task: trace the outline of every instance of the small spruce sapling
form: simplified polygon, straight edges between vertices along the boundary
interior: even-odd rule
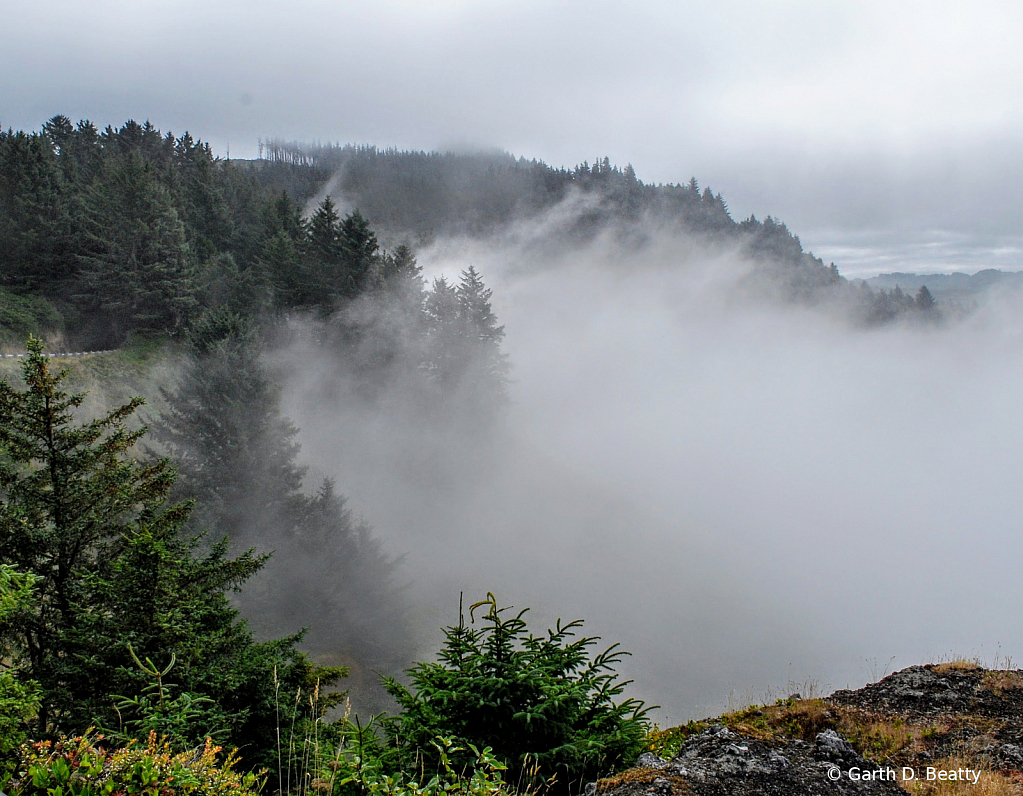
[[[492,748],[494,755],[508,766],[508,782],[530,780],[529,785],[556,777],[558,792],[579,791],[583,783],[631,762],[642,751],[647,729],[645,704],[632,698],[617,701],[630,681],[619,681],[615,668],[626,654],[614,645],[591,658],[596,637],[574,637],[582,622],[558,623],[544,635],[532,635],[523,617],[528,609],[513,613],[511,608],[499,608],[492,593],[470,608],[470,624],[475,624],[475,610],[485,608],[479,627],[467,626],[461,614],[458,626],[447,628],[438,663],[419,663],[408,671],[409,687],[387,677],[384,685],[403,710],[387,727],[393,751],[402,770],[433,770],[441,764],[433,742],[438,737],[450,738],[457,747]],[[456,764],[472,766],[471,755],[465,754]]]

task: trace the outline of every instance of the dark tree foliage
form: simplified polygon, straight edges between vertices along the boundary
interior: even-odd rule
[[[303,240],[306,230],[306,226],[301,217],[301,209],[294,201],[287,191],[282,191],[278,196],[267,203],[264,208],[261,215],[262,233],[265,240],[281,233],[296,242]]]
[[[37,133],[0,131],[0,288],[52,301],[66,321],[64,328],[73,346],[116,347],[133,331],[180,335],[203,308],[217,305],[228,262],[256,294],[253,315],[270,305],[282,311],[351,296],[361,288],[366,253],[356,245],[352,257],[344,257],[340,228],[335,230],[337,263],[328,263],[331,279],[324,283],[320,270],[306,253],[307,233],[294,201],[279,191],[272,176],[237,167],[214,156],[209,145],[185,134],[162,133],[149,123],[132,122],[98,131],[90,121],[74,124],[65,116],[55,116]],[[313,183],[300,183],[303,198],[322,180],[319,175]],[[325,301],[323,288],[333,285]]]
[[[356,209],[345,217],[340,226],[340,241],[342,246],[344,267],[342,280],[339,287],[341,295],[347,298],[353,298],[365,290],[371,273],[376,265],[379,247],[376,235],[372,230],[367,219]]]
[[[426,299],[425,281],[413,251],[409,246],[401,244],[392,252],[386,253],[380,258],[377,277],[377,287],[383,299],[379,304],[384,311],[378,314],[380,330],[388,346],[385,359],[393,359],[399,352],[415,350],[417,340],[421,339],[425,331],[424,303]]]
[[[117,711],[118,702],[140,696],[151,682],[136,660],[149,658],[163,666],[174,656],[175,664],[168,685],[204,706],[186,732],[190,742],[210,733],[242,748],[246,761],[256,765],[271,763],[276,712],[273,676],[292,688],[315,681],[333,682],[343,673],[338,670],[318,671],[295,649],[296,637],[257,644],[226,596],[259,570],[264,560],[249,552],[232,559],[226,556],[226,541],[216,544],[198,555],[198,538],[189,539],[181,534],[191,511],[190,503],[167,503],[175,474],[165,459],[144,464],[129,456],[145,430],[128,427],[142,400],[137,398],[96,420],[76,425],[73,417],[85,397],[60,390],[66,371],[52,374],[39,342],[30,339],[21,390],[0,381],[0,563],[34,576],[32,608],[9,620],[3,632],[20,679],[37,682],[42,696],[33,736],[81,732],[96,724],[116,728],[133,717]]]
[[[306,294],[297,296],[302,303],[318,306],[325,313],[336,309],[346,300],[354,299],[369,287],[371,276],[376,269],[379,245],[367,219],[356,209],[342,220],[331,197],[327,195],[309,219],[306,246],[312,270],[311,278],[305,279]]]
[[[62,172],[56,155],[45,136],[0,131],[0,263],[0,285],[25,293],[30,292],[51,296],[66,293],[75,282],[77,267],[73,227],[78,213],[73,188]]]
[[[460,617],[459,625],[445,629],[445,640],[436,663],[419,663],[407,672],[408,687],[389,677],[385,683],[403,711],[388,727],[392,747],[402,768],[432,770],[438,763],[431,741],[438,736],[451,737],[460,745],[472,744],[481,749],[488,746],[509,766],[508,782],[529,781],[529,763],[539,764],[539,777],[557,776],[557,792],[578,793],[584,783],[631,761],[642,751],[647,728],[644,704],[633,699],[618,700],[629,681],[620,681],[615,669],[625,654],[615,645],[593,656],[596,637],[575,637],[583,622],[560,623],[539,636],[531,634],[523,618],[527,610],[514,613],[511,608],[499,608],[493,595],[470,607],[470,626]],[[477,628],[473,614],[477,608],[486,609]],[[468,756],[457,763],[470,763]]]
[[[900,321],[934,322],[939,317],[936,313],[937,306],[934,297],[926,286],[922,286],[915,295],[907,293],[898,285],[888,290],[883,289],[873,290],[864,281],[861,285],[861,310],[867,322],[873,324],[882,324]]]
[[[106,166],[102,178],[89,189],[86,216],[87,252],[82,258],[84,292],[79,298],[107,318],[113,330],[113,345],[131,330],[158,331],[175,331],[183,328],[197,304],[194,262],[187,240],[186,230],[177,213],[170,193],[157,178],[154,167],[137,153],[131,152]]]
[[[492,290],[486,287],[479,273],[470,265],[462,274],[456,290],[461,315],[471,346],[475,349],[473,359],[474,388],[490,394],[492,399],[502,399],[506,397],[507,379],[510,368],[507,357],[500,348],[505,335],[504,327],[498,324],[491,304]]]
[[[381,285],[384,289],[399,293],[410,293],[421,295],[424,288],[424,283],[421,266],[419,266],[413,251],[407,244],[401,244],[392,252],[384,254],[381,260],[379,277]]]
[[[733,234],[735,226],[720,195],[702,196],[694,179],[688,187],[668,185],[654,186],[641,183],[631,166],[619,170],[607,157],[569,169],[556,169],[538,161],[527,161],[499,151],[464,154],[386,150],[360,146],[310,145],[268,140],[263,147],[268,167],[283,164],[334,174],[338,192],[352,200],[378,227],[396,235],[408,235],[426,242],[443,233],[483,235],[509,222],[547,210],[576,190],[597,197],[596,207],[582,217],[578,231],[587,234],[611,223],[638,220],[647,210],[674,219],[692,231]]]
[[[444,386],[454,385],[465,370],[468,357],[467,328],[462,322],[462,313],[456,286],[449,283],[446,277],[441,276],[435,279],[425,301],[425,310],[427,334],[424,369],[429,378]]]
[[[410,631],[407,600],[395,581],[395,569],[399,561],[386,553],[371,527],[348,509],[346,499],[336,492],[333,481],[323,481],[314,495],[295,496],[281,533],[273,539],[277,552],[267,571],[276,583],[289,583],[287,591],[276,589],[250,595],[255,615],[273,611],[285,625],[308,627],[304,643],[309,650],[321,655],[342,654],[349,662],[366,670],[391,672],[400,670],[410,659]],[[372,699],[372,695],[362,694],[363,699]]]
[[[0,565],[0,747],[0,783],[12,772],[11,759],[19,746],[27,740],[26,727],[35,715],[38,706],[37,685],[16,668],[19,657],[17,630],[21,616],[31,613],[34,596],[33,590],[35,579],[31,574],[19,572],[8,565]]]
[[[405,601],[393,578],[397,561],[385,553],[368,526],[353,515],[328,481],[312,496],[302,491],[305,470],[297,464],[297,429],[280,411],[280,378],[266,362],[257,330],[250,319],[224,308],[206,313],[190,333],[191,358],[175,390],[166,394],[168,408],[155,426],[153,435],[180,464],[180,495],[197,501],[193,523],[227,535],[233,544],[275,551],[262,576],[237,599],[260,631],[275,632],[278,626],[308,626],[305,647],[320,652],[343,652],[362,666],[393,669],[406,663]]]
[[[299,492],[303,473],[294,461],[298,448],[296,427],[279,413],[280,388],[263,359],[258,333],[251,320],[224,307],[205,314],[190,332],[189,345],[192,356],[174,391],[164,394],[169,406],[154,427],[153,438],[163,443],[179,467],[183,495],[197,500],[200,521],[244,546],[271,535],[270,530],[280,524],[279,512],[286,510],[289,498]]]
[[[195,141],[187,132],[174,142],[174,163],[172,188],[178,200],[176,204],[182,209],[182,219],[189,238],[189,243],[198,260],[206,259],[220,252],[229,251],[232,243],[232,228],[233,222],[225,196],[226,182],[218,173],[218,164],[207,143]]]
[[[301,249],[301,240],[282,232],[277,232],[263,242],[258,261],[261,272],[272,287],[271,304],[277,312],[281,313],[292,307],[302,306],[312,301],[315,294],[309,287],[311,281],[307,279]]]
[[[310,217],[308,224],[309,235],[308,240],[308,247],[310,254],[323,263],[334,264],[339,263],[343,255],[343,249],[340,238],[340,216],[331,197],[327,195]]]
[[[301,210],[286,190],[271,200],[261,210],[258,254],[256,259],[259,270],[269,288],[269,302],[278,313],[311,301],[315,292],[311,285],[311,277],[307,272],[303,249],[306,244],[307,226],[301,217]]]
[[[471,398],[474,405],[484,409],[500,406],[506,398],[509,367],[506,355],[500,350],[505,328],[498,324],[491,305],[492,291],[486,287],[478,272],[471,266],[462,273],[458,285],[452,285],[443,277],[436,279],[425,300],[426,332],[423,370],[432,381],[447,390],[456,389]]]
[[[492,293],[474,267],[467,268],[456,285],[442,277],[436,278],[429,290],[424,290],[422,271],[407,245],[379,255],[372,277],[372,286],[359,298],[334,316],[322,341],[336,353],[337,373],[335,386],[353,400],[371,404],[383,395],[393,408],[415,422],[427,419],[474,433],[490,427],[496,413],[506,404],[510,367],[502,346],[505,331],[498,322],[491,303]]]
[[[413,404],[421,404],[433,395],[425,377],[424,362],[428,331],[428,320],[424,308],[427,295],[421,269],[412,250],[406,245],[400,245],[393,251],[379,253],[366,276],[364,293],[335,315],[326,329],[323,340],[336,355],[339,377],[361,400],[373,402],[387,389],[392,397],[401,394]]]
[[[269,285],[269,277],[259,260],[248,266],[240,265],[231,253],[220,253],[205,263],[197,280],[198,290],[197,299],[206,311],[222,310],[265,321],[273,306],[272,294]],[[200,315],[193,325],[201,323],[204,316]]]

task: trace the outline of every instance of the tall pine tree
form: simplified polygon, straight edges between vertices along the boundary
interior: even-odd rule
[[[394,579],[396,561],[385,552],[367,525],[346,509],[345,501],[327,481],[314,496],[302,491],[305,469],[297,464],[297,428],[281,413],[279,376],[266,362],[253,323],[225,309],[207,313],[191,333],[191,359],[176,390],[166,395],[168,407],[153,432],[180,465],[182,495],[196,500],[195,522],[227,535],[234,545],[275,552],[265,570],[239,598],[240,605],[262,634],[274,634],[297,623],[307,626],[306,647],[319,652],[340,652],[367,667],[391,669],[403,663],[406,650],[405,601]]]
[[[315,674],[308,662],[294,650],[294,638],[257,645],[225,596],[257,571],[263,562],[249,552],[230,560],[222,542],[200,557],[195,554],[196,541],[182,538],[191,505],[167,503],[175,474],[165,459],[142,465],[131,452],[146,430],[128,426],[142,399],[136,399],[95,420],[76,424],[74,416],[85,398],[60,389],[67,372],[51,373],[40,342],[31,338],[22,374],[22,390],[0,380],[0,563],[35,576],[33,605],[10,623],[5,638],[15,639],[19,677],[38,683],[42,696],[34,735],[81,732],[97,723],[117,726],[116,699],[140,695],[147,679],[134,663],[133,654],[165,663],[175,655],[174,684],[180,691],[208,699],[211,706],[193,737],[213,729],[229,743],[246,747],[246,759],[257,765],[270,762],[275,714],[272,679],[275,666],[281,680],[295,688]]]

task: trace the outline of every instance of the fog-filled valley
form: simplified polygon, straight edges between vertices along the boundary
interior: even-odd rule
[[[585,616],[591,628],[635,653],[625,666],[639,693],[672,720],[708,715],[732,700],[773,692],[811,678],[824,690],[861,684],[885,669],[950,655],[1012,656],[1021,642],[1011,617],[1018,597],[1011,563],[1020,499],[1013,485],[1023,448],[1016,408],[1023,384],[1018,369],[1019,294],[996,295],[966,319],[938,325],[898,324],[866,329],[828,310],[735,295],[752,266],[733,253],[707,250],[684,237],[656,230],[637,248],[607,234],[569,251],[547,254],[537,237],[521,227],[490,240],[441,239],[419,255],[427,273],[453,276],[471,264],[489,277],[513,368],[508,411],[486,439],[417,423],[354,400],[323,400],[325,386],[337,377],[301,350],[289,351],[288,411],[301,428],[302,460],[339,481],[393,549],[407,552],[404,573],[417,606],[432,620],[453,616],[459,590],[473,595],[489,589],[544,616]]]
[[[726,198],[695,179],[651,184],[605,157],[563,168],[497,151],[425,152],[261,141],[261,158],[232,162],[189,134],[163,133],[147,121],[102,129],[58,115],[37,132],[0,132],[0,688],[21,713],[0,728],[0,775],[8,738],[55,738],[94,727],[125,745],[151,731],[192,750],[210,737],[289,792],[307,788],[298,762],[321,730],[339,755],[318,789],[355,796],[365,753],[382,773],[422,770],[424,754],[442,759],[442,702],[523,773],[534,744],[533,711],[562,709],[551,693],[585,678],[584,700],[577,688],[573,737],[536,764],[563,773],[564,794],[651,750],[650,720],[669,726],[800,691],[811,695],[876,681],[886,670],[961,655],[999,664],[1021,653],[1015,562],[1023,459],[1022,293],[1016,275],[989,271],[974,276],[901,274],[851,281],[771,215],[733,219]],[[498,721],[479,692],[523,649],[542,656],[527,673],[528,708]],[[539,630],[583,618],[585,631],[631,655],[585,667]],[[536,638],[501,646],[502,607],[526,608]],[[431,675],[473,672],[473,644],[488,643],[482,685],[429,685]],[[332,770],[357,772],[335,788]]]

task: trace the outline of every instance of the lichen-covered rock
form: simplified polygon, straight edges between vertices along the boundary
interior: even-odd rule
[[[905,795],[896,781],[895,771],[882,769],[860,757],[846,740],[831,730],[819,733],[815,745],[799,740],[774,739],[770,743],[740,735],[721,725],[714,725],[686,741],[674,759],[667,762],[649,753],[639,760],[640,766],[616,777],[603,780],[587,791],[589,796],[679,796],[802,796]]]
[[[821,759],[829,761],[839,766],[850,766],[857,765],[861,759],[850,743],[833,730],[829,729],[817,734],[815,746],[817,754]]]

